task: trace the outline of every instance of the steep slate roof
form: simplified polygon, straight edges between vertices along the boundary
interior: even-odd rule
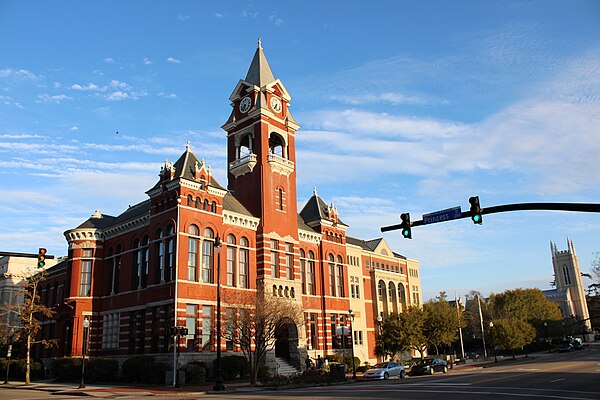
[[[360,239],[348,236],[346,238],[346,242],[353,245],[360,246],[364,250],[374,252],[377,247],[384,238],[379,238],[365,241],[365,240]],[[406,259],[406,257],[398,253],[393,252],[394,257],[402,259]]]
[[[307,231],[316,232],[313,228],[309,227],[304,221],[300,214],[298,214],[298,228]]]
[[[173,179],[182,178],[189,180],[194,181],[194,172],[196,163],[201,164],[201,162],[196,156],[190,149],[188,144],[186,150],[174,164],[175,172]],[[225,190],[214,178],[212,175],[209,185],[218,189]],[[151,190],[156,188],[160,186],[160,179],[154,186]]]
[[[319,220],[329,220],[328,216],[327,211],[329,207],[317,194],[313,194],[313,195],[307,202],[303,208],[300,212],[300,215],[305,222],[308,223]],[[338,224],[346,225],[342,220],[338,218]]]
[[[229,192],[223,197],[223,209],[234,212],[240,214],[255,217]]]
[[[266,85],[276,80],[275,79],[269,64],[267,60],[261,45],[260,40],[256,51],[246,76],[245,81],[253,84],[261,88]]]

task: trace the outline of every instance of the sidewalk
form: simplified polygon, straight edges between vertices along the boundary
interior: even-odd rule
[[[65,395],[86,396],[102,398],[102,397],[127,396],[182,395],[195,395],[204,394],[212,392],[212,383],[208,383],[204,385],[187,386],[176,388],[165,386],[106,385],[92,384],[86,384],[85,388],[78,388],[79,384],[70,382],[66,383],[57,383],[51,380],[33,382],[28,386],[23,382],[15,381],[5,385],[0,384],[0,393],[3,388],[30,390],[36,390],[50,392],[54,394]],[[247,383],[234,383],[226,385],[226,392],[239,391],[253,391],[260,390],[260,388],[252,387]]]

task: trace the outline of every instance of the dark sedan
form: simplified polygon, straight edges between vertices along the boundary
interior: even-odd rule
[[[412,366],[411,371],[411,375],[418,375],[427,374],[432,375],[437,372],[447,373],[448,370],[447,363],[445,360],[438,358],[426,358],[418,361]]]

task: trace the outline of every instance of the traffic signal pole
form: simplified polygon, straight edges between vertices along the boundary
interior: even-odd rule
[[[494,206],[485,208],[481,208],[479,214],[483,215],[513,211],[540,210],[560,211],[581,212],[589,212],[600,213],[600,204],[596,203],[516,203],[514,204],[510,204]],[[405,228],[403,223],[381,227],[381,232],[386,232]],[[460,216],[457,216],[451,219],[473,218],[474,212],[470,210],[468,211],[461,212]],[[411,227],[421,226],[426,224],[423,220],[411,221]],[[445,222],[445,221],[428,222],[427,224]]]

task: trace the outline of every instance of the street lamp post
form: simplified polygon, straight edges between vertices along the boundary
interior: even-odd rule
[[[492,344],[494,355],[494,362],[497,363],[497,357],[495,344],[494,331],[493,327],[494,327],[493,321],[490,321],[489,325],[491,334]]]
[[[350,309],[348,314],[348,318],[350,321],[350,330],[351,348],[351,352],[352,374],[352,379],[355,380],[357,379],[356,373],[356,369],[354,355],[354,340],[353,327],[353,323],[355,316],[352,310],[353,309]]]
[[[89,321],[88,317],[85,317],[82,324],[83,326],[83,332],[82,355],[82,361],[81,380],[80,384],[78,388],[85,388],[84,375],[85,377],[85,360],[87,348],[88,329],[90,325],[90,321]]]
[[[381,343],[382,351],[383,355],[382,358],[382,362],[385,362],[385,346],[383,338],[383,328],[382,326],[383,322],[383,318],[381,314],[379,314],[377,318],[377,322],[379,327],[379,335]]]
[[[546,344],[550,350],[548,331],[548,325],[547,321],[544,321],[543,326],[544,324],[545,334],[545,338]]]
[[[217,354],[215,370],[215,379],[213,387],[213,391],[223,391],[225,388],[223,382],[221,367],[221,309],[220,286],[220,260],[221,240],[217,233],[213,246],[213,247],[217,254],[217,277],[216,275],[217,283],[217,326],[216,328]]]
[[[9,369],[11,360],[12,350],[12,342],[14,331],[11,329],[8,335],[8,337],[10,340],[10,342],[8,346],[7,355],[6,374],[6,378],[3,384],[8,384],[9,382]]]

